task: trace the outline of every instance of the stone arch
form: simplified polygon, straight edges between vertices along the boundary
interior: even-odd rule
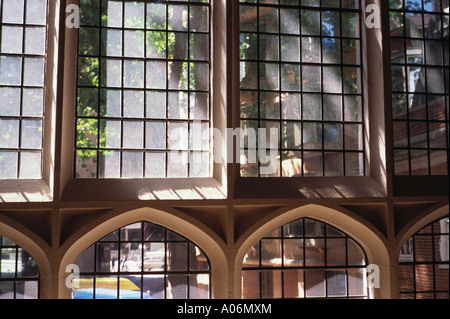
[[[22,225],[13,221],[9,220],[5,218],[0,219],[0,234],[12,241],[31,255],[38,265],[40,276],[39,274],[40,294],[39,298],[43,299],[50,298],[51,292],[51,265],[48,257],[50,253],[50,246],[41,238]]]
[[[371,290],[371,297],[380,298],[390,295],[389,288],[389,284],[383,285],[383,282],[390,282],[390,272],[389,267],[390,261],[388,249],[384,235],[374,227],[367,223],[352,212],[340,207],[329,207],[313,204],[308,204],[303,206],[297,207],[286,211],[275,213],[257,223],[242,236],[236,244],[235,268],[235,295],[240,297],[241,288],[239,284],[242,270],[242,261],[249,248],[261,238],[274,229],[299,218],[308,217],[324,222],[339,229],[358,242],[366,253],[369,264],[376,264],[380,270],[380,288]]]
[[[397,235],[396,246],[396,254],[397,258],[400,250],[407,239],[408,239],[418,231],[430,223],[438,219],[449,215],[449,205],[447,204],[437,208],[435,207],[425,210],[420,214],[419,214],[403,227],[401,232]]]
[[[70,289],[65,287],[65,280],[69,274],[66,270],[67,265],[74,263],[79,255],[92,244],[96,242],[106,235],[123,226],[141,221],[145,221],[157,224],[173,231],[183,236],[194,243],[201,248],[208,258],[210,263],[211,271],[212,298],[224,298],[226,293],[222,288],[227,283],[227,262],[224,251],[225,247],[223,242],[202,224],[196,222],[188,216],[173,213],[147,207],[136,209],[117,213],[116,215],[112,214],[109,218],[99,218],[91,225],[71,236],[64,246],[64,253],[60,263],[59,274],[59,298],[70,298]]]

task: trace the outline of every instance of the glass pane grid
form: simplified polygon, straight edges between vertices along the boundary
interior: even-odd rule
[[[39,270],[36,261],[27,252],[5,237],[0,236],[0,299],[39,299]]]
[[[287,224],[271,232],[263,238],[250,249],[244,259],[243,270],[243,298],[367,298],[365,279],[366,256],[361,247],[348,236],[329,225],[309,218],[303,218]]]
[[[3,0],[0,5],[0,40],[0,146],[0,179],[41,179],[41,163],[43,130],[44,110],[44,83],[46,48],[47,18],[47,0],[18,1],[8,0]]]
[[[424,227],[407,240],[400,251],[399,258],[399,284],[400,288],[399,292],[401,298],[427,299],[449,299],[449,261],[448,256],[449,230],[448,217],[444,217]]]
[[[209,1],[152,1],[140,2],[112,1],[103,0],[96,5],[85,4],[85,15],[81,9],[81,27],[79,33],[78,90],[77,104],[76,177],[83,178],[203,177],[209,177],[210,147],[209,129],[210,125],[210,8]],[[96,12],[91,17],[90,12]]]
[[[269,128],[278,128],[278,148],[271,147],[270,156],[260,152],[258,136],[245,140],[241,155],[241,176],[339,176],[364,175],[364,156],[362,111],[361,53],[359,1],[350,1],[346,6],[339,1],[323,1],[321,7],[319,1],[241,1],[240,12],[240,47],[241,127],[246,133],[248,129]],[[277,164],[276,171],[268,174],[262,172],[268,157]],[[250,155],[257,152],[256,161]],[[269,144],[269,132],[265,143]]]
[[[106,298],[115,299],[147,299],[210,298],[210,270],[208,258],[198,247],[183,237],[163,227],[147,222],[139,222],[124,227],[106,236],[86,250],[79,256],[76,263],[81,267],[79,287],[74,288],[73,298],[78,299]]]
[[[448,88],[449,84],[448,7],[448,2],[437,0],[393,0],[389,1],[390,14],[392,102],[394,137],[394,151],[395,175],[448,175],[448,140],[449,120],[448,116],[449,94]]]

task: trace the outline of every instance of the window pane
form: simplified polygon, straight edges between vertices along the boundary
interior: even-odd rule
[[[170,30],[183,31],[187,31],[187,21],[186,17],[187,17],[188,6],[184,5],[169,5],[168,8],[168,29]]]
[[[196,246],[192,244],[189,244],[189,269],[195,271],[205,271],[209,270],[209,263],[205,254]]]
[[[259,265],[259,259],[260,253],[259,246],[259,242],[258,242],[249,249],[246,254],[243,261],[243,268],[250,267],[258,267]]]
[[[20,173],[19,178],[26,179],[41,179],[41,152],[20,152]]]
[[[286,270],[283,272],[284,284],[284,298],[304,298],[305,294],[304,275],[304,271],[295,269],[296,270]]]
[[[134,118],[142,118],[144,115],[144,91],[138,90],[123,90],[123,117]]]
[[[305,242],[305,253],[306,265],[309,266],[323,266],[325,263],[325,256],[323,252],[324,246],[324,240],[322,239],[307,239]]]
[[[351,296],[363,296],[365,295],[366,277],[365,269],[348,269],[347,272],[348,288],[350,297]]]
[[[255,299],[260,297],[260,272],[258,271],[244,271],[242,277],[242,282],[243,290],[242,294],[243,298],[248,299]]]
[[[324,224],[318,221],[311,219],[305,219],[304,222],[305,232],[305,236],[310,237],[323,236],[324,234]]]
[[[189,9],[189,19],[190,31],[201,32],[208,32],[209,30],[209,7],[205,6],[191,6]]]
[[[142,178],[143,176],[143,154],[139,152],[123,152],[122,155],[122,177],[127,178]]]
[[[156,29],[165,29],[166,25],[166,5],[163,3],[147,3],[147,28]]]
[[[124,68],[123,83],[124,87],[133,88],[142,88],[144,85],[144,62],[137,60],[124,60]]]
[[[21,83],[22,57],[4,56],[0,56],[0,85],[20,85]]]
[[[117,60],[109,59],[102,59],[101,62],[101,86],[110,87],[120,87],[121,85],[122,65],[121,61]]]
[[[18,152],[16,152],[0,151],[0,178],[6,179],[17,178],[18,158]]]
[[[43,124],[41,120],[22,120],[21,137],[21,147],[25,149],[41,149],[42,145],[42,131],[43,129],[42,124]]]
[[[289,239],[291,240],[286,239],[285,241],[284,239],[284,258],[283,262],[285,267],[294,266],[301,266],[304,264],[303,257],[303,240],[301,239]]]
[[[195,274],[189,276],[189,299],[209,299],[210,297],[210,276],[207,274],[201,274],[197,275]]]
[[[306,270],[305,273],[305,281],[306,293],[306,297],[325,297],[325,271],[323,270]]]
[[[171,271],[186,271],[187,269],[188,257],[188,247],[186,243],[170,243],[168,247],[168,262],[167,260],[168,266],[168,270]]]
[[[300,62],[300,39],[299,37],[287,36],[282,36],[281,39],[281,60],[285,61],[294,62]]]
[[[29,86],[44,86],[44,58],[24,58],[24,79],[23,84]]]
[[[1,53],[16,53],[20,54],[22,52],[22,48],[23,28],[14,26],[3,26],[1,30],[2,31],[1,48]]]
[[[0,147],[3,148],[18,148],[19,146],[19,120],[13,119],[0,119]]]
[[[341,121],[342,119],[342,96],[338,95],[333,95],[329,94],[331,95],[324,95],[323,99],[324,105],[323,104],[324,112],[324,120],[333,121]]]
[[[352,240],[348,240],[347,242],[348,248],[347,246],[348,256],[348,264],[351,265],[365,265],[365,256],[363,251],[359,245],[355,242]]]
[[[156,89],[162,89],[166,87],[166,64],[165,62],[157,61],[149,61],[146,63],[147,73],[147,82],[146,86],[147,88]]]
[[[262,271],[261,274],[261,294],[263,299],[266,298],[271,298],[269,299],[276,298],[280,298],[282,295],[281,285],[278,284],[281,283],[281,271],[279,270],[275,270],[273,271]]]
[[[124,27],[127,28],[144,28],[144,16],[145,10],[144,3],[140,2],[125,2],[124,9]]]
[[[168,153],[167,162],[167,177],[178,177],[180,178],[187,177],[188,173],[188,153],[184,152],[173,151]]]
[[[303,220],[301,219],[294,221],[287,224],[283,226],[283,233],[285,237],[301,237],[303,234]]]
[[[122,31],[111,29],[101,29],[101,54],[105,56],[122,56]],[[90,46],[96,43],[94,42],[90,42]]]
[[[2,12],[3,10],[3,15],[2,19],[4,23],[11,23],[22,24],[23,22],[24,4],[24,0],[5,0],[3,1],[3,5]]]
[[[145,127],[146,133],[145,131],[146,149],[165,149],[166,145],[165,135],[166,129],[166,123],[161,121],[150,121],[146,122]]]
[[[81,271],[86,272],[90,272],[94,271],[94,262],[95,246],[93,245],[87,249],[77,258],[76,263],[79,267]]]
[[[99,169],[98,174],[100,178],[116,178],[120,177],[120,164],[121,160],[120,156],[120,152],[111,150],[109,151],[99,151]]]
[[[124,31],[124,54],[128,57],[143,57],[144,55],[144,32],[142,31]]]
[[[122,3],[115,1],[106,0],[102,0],[102,14],[103,12],[102,20],[102,24],[103,26],[114,27],[121,27],[122,25],[123,8]]]
[[[166,156],[165,153],[157,153],[147,152],[145,155],[146,165],[145,172],[145,176],[148,177],[165,177],[166,168],[165,165],[165,160]]]
[[[327,239],[327,265],[332,266],[342,266],[346,265],[346,240],[344,239]]]
[[[347,281],[346,274],[345,270],[334,270],[332,271],[328,271],[326,272],[327,278],[327,295],[331,297],[343,297],[347,295]]]
[[[20,109],[15,106],[20,105],[21,99],[21,91],[19,88],[1,87],[0,88],[0,97],[2,98],[3,104],[1,109],[0,107],[0,116],[19,116],[20,114]]]
[[[261,265],[264,266],[274,266],[281,265],[281,241],[276,239],[265,239],[261,241]]]

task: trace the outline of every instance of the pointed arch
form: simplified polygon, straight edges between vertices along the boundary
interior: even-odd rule
[[[220,238],[207,231],[205,227],[195,222],[188,216],[173,213],[147,207],[117,213],[109,218],[102,216],[92,225],[73,235],[64,245],[64,254],[62,258],[59,270],[60,278],[65,278],[70,274],[65,271],[67,265],[74,264],[79,255],[91,245],[99,240],[103,237],[121,227],[141,221],[153,223],[171,230],[184,237],[196,245],[203,251],[210,261],[211,273],[211,282],[213,289],[211,292],[213,298],[225,297],[223,289],[220,292],[221,283],[226,283],[227,273],[227,261],[224,252],[224,245]],[[70,298],[70,290],[65,285],[65,280],[60,280],[60,298]]]
[[[401,231],[397,236],[396,245],[396,250],[397,256],[406,240],[407,240],[418,231],[430,223],[438,219],[449,215],[449,204],[445,204],[438,208],[434,206],[426,210],[419,214],[403,227]]]
[[[40,294],[39,298],[43,299],[48,298],[51,294],[51,284],[50,280],[51,276],[51,265],[48,257],[50,249],[48,244],[43,241],[40,237],[31,232],[25,227],[17,223],[7,219],[3,217],[0,221],[0,235],[10,240],[25,251],[36,261],[39,271]]]
[[[313,204],[308,204],[303,206],[297,207],[282,213],[276,212],[257,223],[242,236],[237,243],[237,250],[235,262],[235,281],[240,282],[241,278],[243,259],[248,250],[259,240],[267,234],[277,228],[297,219],[307,217],[318,220],[336,228],[346,234],[357,242],[363,249],[367,256],[368,264],[375,264],[380,268],[381,278],[382,281],[390,281],[389,261],[390,261],[388,250],[384,236],[374,227],[367,224],[355,214],[343,208],[329,207]],[[381,285],[380,289],[370,291],[377,296],[382,295],[389,295],[389,285]],[[240,296],[240,288],[236,285],[237,289],[236,294]]]

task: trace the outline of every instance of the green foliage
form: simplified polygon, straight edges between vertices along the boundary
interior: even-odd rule
[[[79,62],[78,67],[78,86],[86,86],[99,87],[99,59],[91,57],[80,57],[78,61]]]
[[[99,22],[100,16],[100,1],[96,0],[80,0],[80,25],[98,26],[100,21]]]
[[[142,87],[144,60],[126,60],[128,73],[122,75],[122,65],[118,59],[110,60],[110,64],[106,65],[106,59],[100,59],[99,55],[105,56],[109,52],[113,52],[113,56],[122,56],[123,48],[119,30],[102,28],[100,34],[100,26],[120,26],[122,22],[120,17],[125,12],[117,13],[108,10],[108,6],[119,2],[91,0],[80,0],[80,23],[82,27],[79,29],[77,110],[76,139],[75,143],[76,147],[77,168],[81,170],[76,172],[77,177],[98,177],[97,164],[99,153],[98,149],[110,147],[112,142],[116,148],[121,146],[110,141],[120,141],[121,132],[106,124],[105,113],[105,104],[104,91],[99,88],[105,86],[107,77],[117,81],[116,75],[122,77],[121,80],[129,86]],[[145,36],[145,42],[147,58],[170,59],[178,59],[186,61],[172,63],[168,63],[171,77],[181,89],[201,89],[200,85],[204,83],[205,77],[202,73],[206,64],[195,63],[187,61],[188,46],[193,47],[196,39],[192,34],[188,37],[186,33],[171,32],[166,24],[166,3],[134,3],[126,2],[126,5],[147,5],[147,17],[144,21],[144,14],[137,16],[128,15],[124,21],[125,25],[140,28],[146,27],[147,31],[141,30]],[[195,25],[200,25],[204,22],[209,21],[209,17],[200,10],[191,10],[191,21],[195,21]],[[104,156],[114,154],[113,150],[106,149],[99,152]],[[182,6],[173,5],[173,10],[177,10]],[[114,15],[109,18],[108,13]]]

